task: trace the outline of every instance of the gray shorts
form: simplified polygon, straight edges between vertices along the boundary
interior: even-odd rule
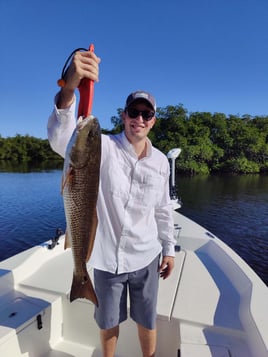
[[[108,329],[116,326],[127,319],[127,294],[129,290],[130,306],[130,317],[137,323],[148,329],[154,329],[156,322],[156,309],[158,289],[159,277],[158,266],[159,268],[159,257],[157,256],[147,267],[131,273],[115,274],[94,269],[94,279],[95,289],[99,304],[99,307],[96,307],[94,317],[100,329]]]

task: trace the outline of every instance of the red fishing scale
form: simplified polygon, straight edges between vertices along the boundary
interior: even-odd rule
[[[89,116],[91,114],[92,110],[94,91],[94,81],[86,78],[83,78],[80,83],[78,87],[78,88],[80,95],[80,99],[78,109],[78,118],[80,117],[85,118]],[[63,87],[64,87],[66,83],[64,78],[67,71],[67,66],[74,53],[78,51],[87,51],[87,49],[82,48],[78,48],[72,52],[66,61],[62,71],[61,77],[57,82],[58,86]],[[94,52],[94,45],[90,44],[88,51]]]

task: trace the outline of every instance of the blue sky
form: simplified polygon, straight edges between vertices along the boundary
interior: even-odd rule
[[[87,47],[92,42],[95,46],[95,51],[102,60],[100,67],[100,82],[95,85],[93,113],[98,117],[102,128],[111,128],[110,118],[117,113],[117,109],[124,106],[126,96],[132,91],[139,89],[148,90],[154,94],[159,107],[182,104],[189,112],[204,111],[240,115],[268,115],[268,0],[263,0],[112,0],[0,0],[0,42],[1,46],[0,65],[0,133],[2,137],[27,134],[46,139],[46,124],[53,105],[53,98],[58,89],[56,82],[60,76],[63,65],[70,52],[78,47]]]

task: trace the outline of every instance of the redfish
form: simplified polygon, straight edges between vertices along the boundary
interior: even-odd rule
[[[94,288],[88,273],[86,265],[91,255],[94,243],[98,220],[96,208],[99,184],[99,177],[101,154],[101,131],[98,120],[92,115],[84,119],[78,119],[78,123],[68,144],[65,157],[62,187],[65,214],[66,218],[66,234],[65,247],[71,247],[74,265],[73,278],[70,295],[70,301],[80,298],[84,298],[88,299],[98,306],[98,303]]]

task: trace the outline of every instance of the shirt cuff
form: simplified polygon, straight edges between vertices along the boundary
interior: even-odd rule
[[[72,104],[68,107],[63,109],[59,109],[56,104],[58,100],[59,93],[58,92],[54,99],[54,109],[57,119],[58,120],[62,122],[62,121],[69,120],[70,116],[76,117],[75,116],[76,100],[76,96],[74,96],[74,100]]]
[[[175,257],[175,246],[173,244],[167,243],[165,244],[164,242],[162,250],[162,255],[165,256],[170,256]]]

